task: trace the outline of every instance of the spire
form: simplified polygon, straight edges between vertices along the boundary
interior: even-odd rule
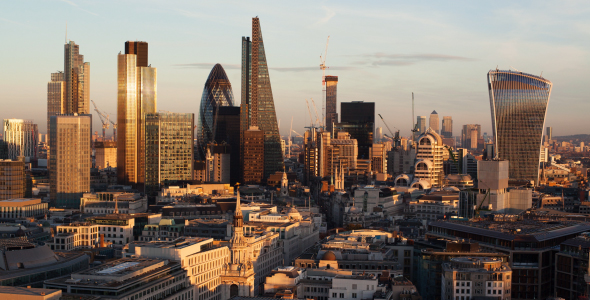
[[[241,205],[239,188],[238,188],[236,204],[236,207],[234,215],[234,220],[233,222],[234,228],[239,228],[243,227],[243,215],[241,209]]]

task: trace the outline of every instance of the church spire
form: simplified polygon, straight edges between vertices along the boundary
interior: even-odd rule
[[[241,208],[240,195],[239,188],[238,186],[236,205],[236,207],[234,215],[234,219],[233,223],[234,227],[243,227],[243,216]]]

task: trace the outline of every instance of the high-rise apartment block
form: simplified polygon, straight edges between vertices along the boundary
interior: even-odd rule
[[[326,87],[326,93],[325,97],[326,101],[326,131],[332,132],[334,123],[338,123],[337,102],[337,92],[338,76],[325,76],[324,80]]]
[[[233,107],[234,103],[234,99],[231,84],[224,69],[220,64],[216,64],[211,71],[207,79],[204,87],[199,110],[199,117],[197,126],[197,130],[199,147],[199,159],[205,158],[206,149],[209,143],[220,143],[213,134],[217,135],[216,131],[218,130],[219,118],[220,107]]]
[[[147,66],[147,42],[126,42],[126,54],[118,54],[118,89],[117,120],[118,124],[117,145],[117,173],[119,183],[130,184],[140,187],[145,183],[145,118],[147,114],[156,113],[157,107],[157,69]]]
[[[0,159],[0,200],[15,199],[24,197],[25,189],[25,179],[24,162],[20,161],[6,160]]]
[[[264,180],[276,172],[283,170],[283,154],[281,150],[281,144],[268,68],[261,31],[259,18],[252,18],[252,40],[242,36],[242,87],[240,128],[241,138],[241,152],[244,177],[246,177],[246,172],[258,171],[258,167],[251,170],[250,166],[257,164],[262,165],[263,176],[259,180]],[[261,148],[258,142],[259,131],[263,133],[264,140],[262,157],[254,154]],[[246,132],[251,129],[257,132],[247,135],[255,139],[251,142],[247,142]],[[248,180],[258,180],[258,175],[248,174]],[[260,159],[255,162],[246,162],[246,157]],[[249,150],[245,148],[252,145],[255,149]]]
[[[444,138],[452,138],[453,132],[453,124],[452,117],[450,116],[443,116],[442,127],[441,132],[441,136]]]
[[[79,53],[79,46],[72,41],[70,41],[64,45],[64,76],[66,92],[65,93],[65,109],[63,113],[68,114],[74,113],[83,114],[89,114],[90,96],[90,62],[84,62],[84,56]]]
[[[341,102],[341,123],[338,124],[338,131],[348,132],[352,139],[356,139],[358,143],[358,158],[363,159],[370,159],[370,149],[373,145],[373,135],[375,130],[374,126],[375,114],[375,102],[352,101],[354,102]]]
[[[35,158],[37,157],[38,133],[38,126],[29,120],[17,119],[4,119],[3,126],[4,133],[3,138],[8,150],[7,157],[9,159],[15,160],[20,156]]]
[[[429,123],[429,127],[437,133],[440,134],[439,128],[440,122],[438,114],[435,110],[430,114]]]
[[[417,124],[418,134],[421,134],[425,132],[427,128],[426,127],[426,116],[418,116],[417,119]]]
[[[552,82],[541,77],[520,72],[499,70],[488,71],[488,83],[491,108],[492,124],[496,154],[500,158],[510,161],[510,178],[530,180],[537,183],[539,174],[539,157],[547,108],[552,88]]]
[[[59,115],[51,117],[50,148],[52,149],[49,158],[50,180],[50,198],[52,206],[64,208],[79,208],[80,203],[80,199],[83,193],[90,191],[91,150],[91,123],[92,119],[91,115],[67,114],[69,115]]]
[[[192,180],[193,174],[193,158],[194,114],[190,113],[156,113],[145,115],[145,189],[150,201],[154,199],[160,189],[160,185],[166,181],[185,181]]]

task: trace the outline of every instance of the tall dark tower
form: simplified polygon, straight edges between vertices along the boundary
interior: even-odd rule
[[[326,131],[332,132],[333,128],[333,124],[338,123],[337,104],[337,90],[338,76],[325,76],[326,90]]]
[[[136,61],[136,66],[139,67],[148,67],[148,44],[147,42],[139,41],[129,41],[125,42],[125,54],[134,54],[137,56]]]
[[[269,75],[268,67],[265,54],[259,19],[252,18],[252,40],[242,37],[242,95],[240,128],[241,132],[241,162],[243,166],[255,164],[246,161],[248,153],[254,154],[246,148],[249,144],[246,135],[249,130],[258,130],[262,132],[264,145],[263,156],[251,155],[248,159],[256,159],[258,164],[263,166],[263,175],[261,181],[266,179],[272,174],[283,169],[283,154],[281,148],[281,144]],[[248,172],[247,168],[242,168],[244,173]],[[255,149],[260,149],[258,144]],[[253,137],[259,135],[254,133]]]

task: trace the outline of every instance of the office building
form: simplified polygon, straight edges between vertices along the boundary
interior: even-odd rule
[[[417,119],[417,127],[418,131],[417,134],[419,135],[425,132],[426,130],[426,116],[418,116]]]
[[[98,193],[85,193],[81,199],[80,207],[80,211],[84,213],[97,215],[104,214],[115,214],[113,213],[130,214],[145,213],[148,208],[148,204],[147,197],[143,196],[139,193],[117,192],[102,192]]]
[[[91,157],[91,125],[92,120],[91,115],[59,115],[51,117],[50,147],[51,149],[49,160],[50,180],[50,200],[53,207],[68,208],[79,208],[82,194],[90,191],[90,170],[92,166]]]
[[[555,289],[555,296],[567,299],[581,299],[590,292],[590,283],[585,279],[589,276],[589,263],[587,258],[590,248],[590,235],[587,233],[583,233],[579,236],[565,241],[560,245],[559,251],[555,256],[555,270],[556,274]]]
[[[491,108],[492,124],[496,154],[500,158],[510,161],[510,178],[524,180],[529,180],[538,183],[540,146],[541,146],[547,108],[553,83],[541,77],[520,72],[499,70],[488,71],[488,84]]]
[[[51,81],[48,82],[47,87],[47,132],[50,133],[50,117],[55,115],[62,114],[66,113],[65,103],[66,95],[66,83],[64,73],[60,71],[56,73],[51,73]]]
[[[443,155],[444,149],[440,135],[432,130],[427,130],[425,133],[421,134],[418,140],[418,144],[416,154],[416,161],[414,164],[414,176],[416,180],[429,182],[430,186],[441,186],[444,178],[443,161]]]
[[[268,64],[266,59],[259,18],[252,18],[252,39],[242,36],[242,73],[241,110],[240,127],[241,163],[244,174],[252,170],[246,170],[246,164],[262,164],[263,177],[259,179],[251,176],[248,179],[260,182],[278,171],[283,171],[283,158],[275,108],[270,80]],[[262,132],[264,142],[263,147],[263,155],[255,162],[246,162],[246,133],[251,127]],[[261,133],[254,133],[255,137]]]
[[[258,127],[252,127],[243,133],[243,157],[244,161],[243,168],[243,183],[248,184],[252,184],[261,183],[264,178],[264,165],[261,163],[264,161],[265,147],[265,136],[263,131],[258,129]]]
[[[341,121],[337,127],[339,133],[341,131],[349,133],[351,139],[356,139],[358,144],[358,159],[370,159],[370,149],[373,144],[373,136],[375,129],[374,123],[375,117],[375,102],[352,101],[354,102],[341,102]]]
[[[90,62],[84,62],[84,56],[79,53],[79,46],[72,41],[70,41],[64,45],[64,76],[66,92],[65,93],[65,109],[63,113],[70,114],[74,113],[83,114],[89,114],[90,96]]]
[[[0,159],[0,200],[23,198],[25,193],[25,171],[24,162],[20,161],[4,160]]]
[[[187,271],[183,269],[180,262],[163,259],[132,258],[124,258],[104,263],[98,266],[82,271],[75,272],[66,276],[44,281],[44,288],[58,289],[65,293],[81,298],[99,294],[102,298],[118,300],[137,299],[194,299],[194,292],[187,275]]]
[[[429,127],[433,129],[436,133],[440,134],[439,128],[440,122],[438,114],[435,110],[430,114],[429,123]]]
[[[552,138],[552,127],[546,127],[546,135],[548,140],[551,140]]]
[[[444,138],[452,138],[453,134],[453,121],[451,116],[443,116],[442,127],[441,132],[441,136]]]
[[[100,142],[94,142],[95,156],[95,167],[100,170],[107,168],[117,168],[117,150],[115,141],[102,141]]]
[[[193,152],[194,120],[194,114],[190,113],[162,113],[146,114],[145,120],[145,191],[151,201],[155,201],[155,197],[160,189],[160,184],[166,181],[175,181],[192,180],[193,176],[193,163],[194,157]]]
[[[118,82],[117,117],[118,128],[117,141],[117,175],[119,183],[134,185],[141,188],[145,182],[145,115],[157,112],[157,69],[147,66],[147,42],[125,42],[125,54],[118,54]]]
[[[234,184],[240,181],[241,174],[240,163],[240,107],[231,106],[221,106],[217,114],[217,127],[215,137],[215,142],[223,144],[228,144],[230,148],[229,162],[230,166],[229,175],[229,183]]]
[[[387,174],[387,152],[384,144],[382,142],[378,144],[373,144],[371,151],[371,171],[374,173],[380,173]]]
[[[62,299],[62,290],[50,289],[37,288],[25,287],[20,287],[2,286],[0,289],[0,297],[4,299],[32,300],[58,300]]]
[[[501,300],[507,300],[511,299],[511,280],[512,270],[508,264],[500,259],[487,257],[455,257],[442,265],[443,273],[441,287],[441,299],[470,299],[478,297],[488,297]]]
[[[325,106],[326,116],[326,131],[332,133],[334,124],[340,122],[338,121],[337,104],[337,92],[338,76],[325,76],[324,80],[326,88],[325,102],[326,108]]]
[[[462,143],[462,148],[471,149],[472,143],[478,144],[478,142],[476,141],[472,141],[472,131],[474,130],[476,131],[475,136],[478,140],[481,136],[481,125],[479,124],[465,124],[467,125],[463,125],[461,133]]]
[[[222,143],[213,136],[218,129],[218,124],[215,122],[219,122],[218,115],[220,111],[218,108],[225,106],[233,107],[234,103],[233,93],[230,82],[224,69],[220,64],[216,64],[211,71],[205,83],[202,95],[199,111],[197,127],[200,160],[205,158],[207,145],[210,143]]]
[[[37,158],[38,132],[38,126],[29,120],[17,119],[4,119],[3,130],[4,132],[3,137],[4,143],[6,143],[8,152],[6,158],[15,160],[20,156],[31,158]]]
[[[230,164],[231,146],[227,144],[210,144],[207,153],[206,159],[208,174],[209,175],[207,179],[208,182],[217,183],[233,183],[230,180]]]
[[[47,215],[48,209],[48,203],[42,203],[40,199],[26,198],[10,198],[12,199],[4,200],[0,201],[0,219],[8,219],[29,218],[33,218],[40,219]]]

